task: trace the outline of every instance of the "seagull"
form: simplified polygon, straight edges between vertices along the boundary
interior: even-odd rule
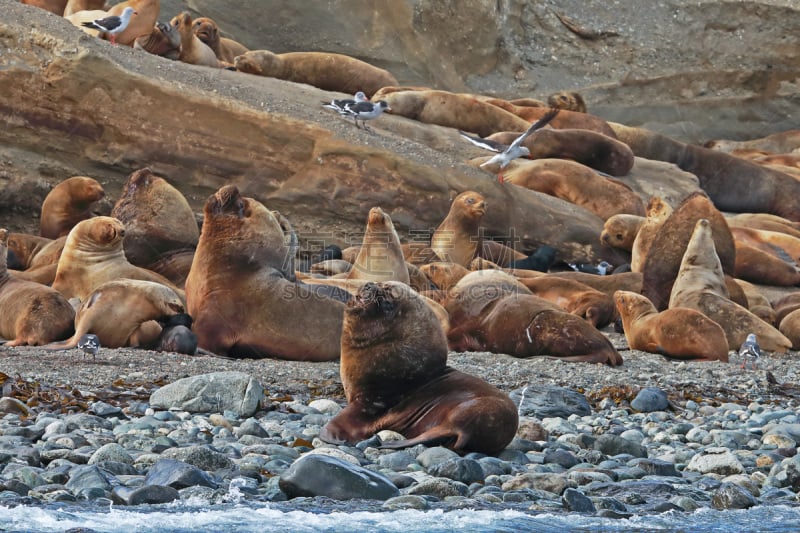
[[[522,144],[533,132],[543,127],[553,120],[560,110],[557,108],[550,108],[548,112],[540,119],[534,123],[523,133],[513,141],[509,146],[492,140],[479,137],[474,137],[464,132],[459,130],[460,135],[477,146],[499,153],[479,166],[482,168],[500,163],[499,164],[501,170],[508,166],[512,160],[521,157],[526,157],[530,155],[530,150]],[[503,182],[502,175],[498,175],[498,181]]]
[[[363,91],[360,91],[355,94],[353,98],[341,99],[334,99],[329,102],[322,102],[322,107],[332,109],[342,114],[346,114],[345,107],[355,103],[368,101],[368,99]]]
[[[110,34],[111,43],[115,45],[116,34],[123,32],[128,26],[132,15],[139,13],[132,7],[126,7],[120,16],[111,16],[82,23],[83,27],[95,29]]]
[[[77,344],[77,348],[82,349],[84,356],[91,354],[94,360],[99,349],[101,345],[98,337],[94,334],[83,334],[80,338]]]
[[[746,363],[748,359],[752,359],[754,371],[757,367],[757,362],[761,355],[761,350],[754,333],[750,333],[742,344],[739,350],[739,355],[743,357],[742,365],[741,368],[745,368]]]
[[[354,119],[354,124],[358,127],[358,120],[361,120],[365,130],[370,131],[365,121],[374,119],[380,116],[383,111],[391,111],[391,109],[386,101],[382,100],[375,103],[368,101],[356,102],[352,104],[346,104],[342,115],[347,116],[352,116]]]
[[[609,263],[605,261],[601,261],[597,266],[591,264],[575,263],[567,263],[574,271],[580,272],[604,276],[605,275],[610,274],[614,267]]]

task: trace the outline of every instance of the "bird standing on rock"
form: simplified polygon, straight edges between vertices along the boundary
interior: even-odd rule
[[[109,34],[111,43],[116,46],[116,34],[123,32],[129,25],[131,17],[139,13],[132,7],[126,7],[120,16],[111,16],[87,22],[83,22],[82,26],[98,30]]]
[[[96,334],[85,334],[80,337],[76,347],[83,351],[84,356],[91,354],[93,359],[95,359],[100,347],[101,347],[99,339]]]
[[[754,333],[750,333],[742,344],[739,350],[739,355],[743,357],[741,368],[745,368],[746,363],[748,359],[752,360],[753,367],[754,371],[757,367],[757,362],[761,355],[761,350]]]
[[[365,130],[370,131],[365,121],[374,119],[380,116],[383,111],[390,111],[391,109],[386,101],[381,100],[376,103],[368,101],[357,102],[345,105],[343,115],[353,117],[356,127],[358,127],[358,120],[362,120],[362,125]]]

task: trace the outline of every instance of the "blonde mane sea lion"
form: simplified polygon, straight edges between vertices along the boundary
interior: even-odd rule
[[[123,241],[125,234],[124,225],[116,218],[101,216],[82,221],[73,228],[68,235],[58,264],[55,278],[52,287],[68,298],[77,298],[83,301],[91,292],[104,283],[122,278],[137,279],[161,283],[174,290],[182,297],[184,293],[166,278],[156,273],[131,264],[126,258],[123,248]]]
[[[380,207],[373,207],[369,212],[363,241],[353,266],[347,274],[347,279],[358,279],[372,281],[398,281],[409,284],[410,280],[408,271],[401,247],[399,237],[389,216]]]
[[[728,343],[724,330],[715,322],[697,310],[678,307],[659,312],[645,296],[629,291],[617,291],[615,295],[615,303],[623,324],[624,333],[629,345],[630,349],[662,354],[667,357],[679,359],[696,359],[710,361],[728,361]]]
[[[5,346],[40,345],[67,337],[72,333],[75,313],[68,301],[59,293],[53,289],[35,282],[17,279],[9,274],[6,267],[6,258],[8,235],[7,229],[0,229],[0,311],[0,337],[8,340]]]
[[[518,418],[516,407],[506,394],[481,379],[455,370],[447,366],[447,341],[435,315],[414,291],[399,282],[367,283],[346,307],[341,346],[341,377],[348,405],[321,429],[320,439],[336,444],[355,443],[385,429],[401,433],[406,440],[384,443],[383,448],[402,448],[418,444],[446,446],[460,453],[471,452],[494,454],[505,448],[516,433]]]
[[[381,87],[397,85],[397,81],[391,73],[355,58],[340,54],[321,52],[293,52],[278,54],[265,50],[252,50],[236,57],[234,62],[236,70],[251,74],[308,84],[324,90],[341,92],[352,95],[361,90],[370,99]]]
[[[271,357],[294,360],[329,361],[339,357],[344,304],[319,292],[309,285],[292,281],[295,277],[293,262],[287,260],[290,254],[283,227],[273,213],[254,199],[242,197],[235,186],[227,185],[209,197],[204,208],[204,220],[198,245],[186,284],[187,312],[194,320],[194,328],[200,347],[217,354],[238,357]]]
[[[707,219],[701,219],[696,222],[695,227],[682,259],[679,271],[671,290],[669,308],[686,307],[698,310],[721,326],[725,332],[730,350],[738,350],[748,334],[755,333],[762,348],[767,351],[784,352],[791,347],[791,341],[774,328],[740,305],[735,303],[727,298],[728,290],[724,283],[722,266],[716,251],[712,225]]]
[[[180,35],[181,41],[181,46],[178,59],[186,63],[214,68],[221,68],[223,65],[219,60],[213,50],[196,36],[192,28],[192,20],[191,15],[185,11],[171,18],[170,25],[174,27]]]
[[[235,40],[220,36],[219,27],[215,21],[207,17],[202,17],[194,19],[192,27],[194,34],[213,51],[219,60],[232,65],[236,56],[243,54],[250,50]]]
[[[634,272],[642,272],[646,258],[654,240],[658,235],[661,227],[673,212],[673,208],[659,197],[652,197],[648,202],[646,209],[646,216],[635,237],[631,251],[631,270]]]
[[[91,208],[94,203],[104,197],[105,193],[101,184],[92,178],[81,176],[74,176],[59,183],[49,192],[42,203],[40,219],[40,236],[53,239],[67,235],[72,228],[79,222],[92,217]]]

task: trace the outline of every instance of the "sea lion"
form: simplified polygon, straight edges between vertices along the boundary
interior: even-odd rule
[[[59,16],[63,15],[68,0],[20,0],[24,4],[29,5],[43,9]]]
[[[137,13],[131,20],[127,28],[122,32],[116,36],[116,43],[132,47],[136,38],[149,33],[155,25],[160,14],[160,0],[127,0],[115,5],[107,11],[109,16],[120,16],[126,7],[133,7]]]
[[[795,264],[787,262],[774,254],[752,246],[736,241],[735,246],[736,251],[734,277],[762,285],[783,286],[792,286],[800,284],[800,271]]]
[[[227,185],[209,197],[204,208],[204,220],[198,245],[186,283],[187,311],[193,318],[199,346],[216,354],[238,357],[272,357],[296,360],[323,361],[339,358],[344,303],[318,293],[308,285],[291,281],[295,277],[293,262],[288,260],[289,250],[281,224],[272,212],[254,199],[242,197],[235,186]]]
[[[80,305],[75,316],[75,334],[65,341],[46,345],[47,349],[63,349],[74,348],[83,334],[92,333],[97,335],[102,346],[108,348],[131,347],[148,347],[154,344],[162,330],[157,321],[164,320],[173,315],[184,313],[185,309],[182,300],[175,291],[157,282],[131,279],[120,279],[100,284]]]
[[[496,454],[505,448],[515,435],[518,423],[517,408],[507,395],[485,381],[447,366],[447,344],[444,333],[432,311],[413,290],[398,282],[370,283],[366,284],[345,309],[341,348],[341,377],[348,405],[321,429],[320,439],[336,444],[355,443],[385,429],[401,433],[406,439],[382,444],[387,448],[399,448],[422,444],[429,446],[444,445],[460,453],[473,452]]]
[[[800,238],[788,234],[780,231],[773,231],[750,228],[734,227],[730,228],[734,239],[738,242],[759,248],[781,257],[785,259],[789,259],[795,263],[800,262]]]
[[[631,251],[631,272],[642,272],[647,255],[654,240],[659,234],[661,227],[673,212],[673,208],[660,197],[651,197],[646,207],[646,217],[635,237]]]
[[[660,310],[665,309],[670,298],[670,291],[680,268],[681,262],[698,220],[707,219],[710,224],[716,251],[725,274],[735,276],[735,246],[731,233],[723,216],[703,192],[694,192],[686,198],[660,227],[653,240],[642,267],[644,277],[642,293]]]
[[[315,274],[320,274],[328,277],[340,274],[346,274],[352,269],[353,265],[350,263],[342,259],[332,259],[312,264],[310,268],[310,273]]]
[[[30,266],[37,254],[53,241],[53,239],[24,233],[19,233],[9,232],[7,239],[7,248],[9,257],[13,253],[15,260],[13,264],[9,261],[7,261],[8,268],[22,270],[26,269]]]
[[[715,248],[712,225],[707,219],[701,219],[696,222],[695,227],[682,259],[679,271],[671,290],[669,301],[669,308],[684,307],[696,309],[720,325],[725,332],[730,350],[738,350],[748,334],[755,333],[762,348],[769,351],[785,352],[791,346],[791,342],[777,330],[740,305],[735,303],[727,298],[728,292],[723,279],[721,262]]]
[[[40,236],[53,239],[67,235],[75,224],[92,216],[91,208],[94,203],[105,196],[102,185],[92,178],[81,176],[76,176],[67,179],[56,185],[48,194],[42,204],[40,222]]]
[[[486,212],[486,202],[481,194],[471,191],[467,191],[460,194],[453,200],[448,214],[434,232],[431,241],[431,247],[441,261],[452,262],[466,268],[477,254],[481,246],[481,238],[479,232],[479,225]]]
[[[69,336],[72,332],[75,313],[71,305],[60,293],[49,287],[30,281],[17,279],[9,274],[6,267],[6,255],[9,232],[5,229],[0,229],[0,311],[0,338],[9,339],[5,346],[40,345]]]
[[[149,34],[143,35],[137,38],[134,43],[133,48],[147,51],[149,53],[173,60],[178,60],[180,56],[181,42],[181,36],[176,27],[159,21]]]
[[[322,52],[293,52],[278,54],[265,50],[252,50],[236,57],[234,63],[236,70],[251,74],[308,84],[325,90],[351,94],[361,91],[370,99],[381,87],[397,85],[397,81],[391,73],[360,60],[346,55]]]
[[[604,221],[614,215],[625,214],[645,216],[645,207],[640,197],[626,185],[618,181],[602,177],[588,167],[576,162],[564,159],[548,159],[528,161],[520,160],[509,169],[505,170],[503,174],[504,181],[519,186],[557,197],[584,208],[600,217]]]
[[[617,291],[615,295],[615,303],[623,324],[624,333],[629,345],[630,349],[662,354],[669,358],[684,359],[693,359],[728,362],[728,342],[724,331],[721,326],[698,311],[693,309],[676,307],[659,312],[645,296],[629,291]]]
[[[618,214],[612,216],[605,220],[604,227],[600,237],[601,242],[605,245],[629,251],[632,251],[637,234],[644,224],[646,217],[628,214]]]
[[[378,207],[373,207],[369,212],[363,241],[353,266],[347,274],[347,279],[357,279],[373,281],[398,281],[409,284],[410,280],[408,271],[401,247],[399,237],[395,229],[390,216]]]
[[[793,350],[800,349],[800,310],[795,310],[786,315],[780,322],[778,327],[779,331],[791,341]]]
[[[487,351],[506,354],[522,358],[543,355],[555,356],[568,361],[603,363],[613,366],[622,364],[622,358],[605,336],[587,322],[579,317],[566,312],[554,304],[534,295],[517,280],[511,276],[498,270],[484,270],[470,273],[459,281],[449,292],[445,307],[449,314],[451,327],[447,334],[449,348],[456,351]]]
[[[250,50],[235,40],[220,36],[220,29],[215,21],[207,17],[201,17],[194,20],[192,26],[194,34],[204,43],[212,49],[219,60],[232,65],[236,56],[243,54]]]
[[[219,60],[212,49],[197,37],[192,29],[192,20],[191,15],[185,11],[171,18],[170,25],[174,27],[180,35],[181,41],[179,60],[186,63],[214,68],[221,68],[223,65]]]
[[[796,129],[776,133],[760,138],[744,141],[722,140],[714,140],[706,142],[703,147],[723,152],[730,152],[736,149],[752,149],[765,151],[782,154],[791,152],[800,148],[800,129]]]
[[[468,269],[455,263],[449,262],[441,262],[437,261],[421,266],[420,269],[436,286],[439,290],[447,291],[456,285],[458,281],[469,273]]]
[[[791,221],[785,218],[765,213],[741,213],[733,215],[727,215],[726,220],[730,228],[740,227],[765,230],[785,233],[794,237],[800,238],[800,223]]]
[[[142,168],[131,173],[123,187],[121,196],[112,209],[111,216],[121,221],[125,227],[125,236],[123,246],[126,258],[133,264],[156,272],[168,278],[177,286],[182,286],[188,273],[199,237],[199,232],[193,211],[184,196],[163,178],[152,173],[149,168]]]
[[[532,98],[522,97],[524,98],[520,98],[509,100],[510,103],[521,107],[548,107],[548,104],[544,101]]]
[[[401,91],[384,94],[383,98],[392,109],[391,113],[424,123],[440,125],[474,133],[483,137],[502,131],[525,131],[530,126],[529,122],[511,113],[491,104],[482,101],[470,95],[464,95],[438,90],[428,90],[424,91]]]
[[[575,91],[559,91],[548,96],[547,103],[550,107],[555,107],[566,110],[582,113],[587,113],[587,108],[586,104],[581,94]]]
[[[67,237],[64,236],[57,239],[51,240],[42,246],[37,248],[28,260],[27,264],[22,272],[14,272],[13,274],[19,278],[37,282],[46,285],[51,285],[55,278],[58,262],[62,253]],[[11,243],[12,237],[20,234],[10,234],[9,243]]]
[[[737,278],[735,282],[742,290],[745,295],[746,305],[745,307],[757,316],[772,326],[776,326],[778,323],[776,320],[776,313],[767,297],[762,294],[754,284]],[[728,285],[729,293],[731,290],[730,284]]]
[[[106,4],[106,0],[67,0],[62,16],[67,17],[81,11],[92,10],[101,10],[105,8]]]
[[[557,129],[555,124],[552,128],[544,128],[536,130],[523,141],[523,145],[530,151],[529,159],[544,159],[549,158],[568,159],[613,176],[625,176],[632,170],[635,161],[634,154],[628,146],[609,135],[582,129]],[[488,139],[507,145],[513,142],[520,134],[515,132],[504,131],[489,135]]]
[[[775,300],[772,305],[775,311],[776,324],[780,324],[783,319],[787,315],[793,311],[800,308],[800,291],[796,291],[784,295]]]
[[[580,282],[563,278],[547,276],[540,276],[535,278],[522,278],[518,280],[535,295],[554,303],[568,312],[584,319],[598,329],[606,326],[616,318],[614,300],[604,293]]]
[[[701,186],[717,208],[724,211],[757,213],[762,212],[775,214],[794,221],[800,220],[800,181],[789,175],[725,153],[679,142],[665,136],[643,129],[629,127],[618,124],[612,124],[619,139],[627,144],[636,156],[674,163],[682,169],[697,175]]]
[[[625,290],[638,293],[642,291],[643,276],[641,273],[631,272],[625,272],[617,273],[615,268],[615,273],[611,275],[602,276],[581,272],[572,271],[552,272],[547,274],[547,276],[556,277],[578,281],[585,285],[604,293],[609,297],[613,299],[614,293],[618,290]]]
[[[52,287],[68,298],[76,298],[83,300],[93,291],[102,284],[122,278],[145,280],[163,284],[172,289],[182,296],[183,292],[166,278],[156,273],[131,264],[126,258],[123,248],[123,241],[125,234],[124,225],[116,218],[101,216],[85,220],[77,224],[68,235],[58,264],[55,278]]]

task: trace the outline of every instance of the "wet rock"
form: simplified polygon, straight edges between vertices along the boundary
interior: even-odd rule
[[[116,483],[110,475],[96,465],[86,465],[84,466],[76,466],[70,472],[70,479],[66,484],[66,488],[75,494],[82,490],[94,488],[98,488],[104,491],[110,491]]]
[[[337,500],[366,499],[386,500],[399,495],[399,491],[385,476],[333,457],[307,454],[294,462],[290,468],[280,476],[279,487],[290,498],[305,496],[326,496]]]
[[[259,382],[250,375],[240,372],[217,372],[184,378],[164,386],[154,392],[150,398],[150,404],[155,408],[168,409],[175,408],[190,412],[215,412],[220,413],[226,410],[232,411],[239,417],[249,417],[255,412],[263,395],[263,388]]]
[[[650,412],[666,410],[669,406],[669,402],[666,393],[660,389],[654,388],[645,388],[641,390],[631,402],[631,407],[641,412]]]
[[[409,495],[432,496],[440,500],[453,496],[466,496],[469,492],[468,486],[459,482],[445,478],[437,478],[421,482],[409,488],[407,492]]]
[[[133,458],[125,448],[116,443],[109,443],[96,450],[88,460],[88,464],[92,465],[93,464],[110,461],[118,462],[128,464],[133,464]]]
[[[207,473],[194,466],[172,459],[159,459],[150,467],[145,478],[145,485],[161,485],[173,487],[178,490],[197,485],[213,488],[217,487],[216,481]]]
[[[591,414],[591,407],[583,394],[563,387],[532,385],[512,391],[509,396],[518,408],[520,416],[536,417],[542,419],[546,417],[557,417],[566,418],[573,414],[580,416],[585,416]]]
[[[687,470],[700,472],[704,474],[711,473],[726,475],[738,474],[744,472],[744,468],[741,463],[733,453],[726,448],[708,448],[703,452],[694,456],[690,461],[686,467]]]
[[[567,487],[567,482],[564,477],[556,474],[541,474],[522,473],[503,483],[502,488],[505,491],[527,488],[545,491],[560,495]]]
[[[229,468],[234,464],[226,455],[211,449],[206,446],[186,446],[188,447],[166,449],[161,455],[165,458],[177,460],[195,466],[200,469],[208,471]]]
[[[148,504],[160,504],[172,502],[180,497],[178,490],[170,486],[156,485],[146,485],[138,488],[130,488],[122,486],[115,487],[112,492],[112,500],[117,504],[130,506]]]
[[[424,497],[416,495],[404,495],[391,498],[385,501],[382,507],[389,510],[413,509],[420,510],[425,510],[430,508],[430,505]]]
[[[575,489],[567,488],[562,495],[562,499],[565,509],[572,512],[587,513],[593,513],[597,510],[591,500],[581,492]]]
[[[733,509],[746,509],[757,505],[757,499],[746,489],[733,483],[724,483],[712,494],[711,503],[714,508],[722,510]]]
[[[431,465],[427,470],[429,474],[438,477],[444,477],[467,484],[475,482],[483,482],[485,475],[483,469],[477,461],[471,459],[459,458],[458,457]]]
[[[615,456],[621,454],[629,454],[635,457],[647,457],[647,449],[635,442],[628,440],[616,435],[606,433],[598,437],[594,444],[594,448],[609,456]]]

